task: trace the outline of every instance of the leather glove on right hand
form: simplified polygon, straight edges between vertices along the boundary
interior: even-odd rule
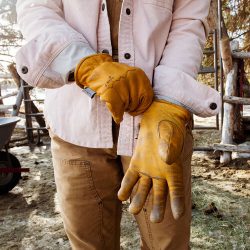
[[[150,190],[152,189],[153,205],[150,217],[151,222],[161,222],[164,217],[167,195],[169,191],[171,208],[174,219],[180,218],[184,212],[184,197],[183,174],[182,165],[180,157],[182,152],[186,134],[186,124],[190,121],[191,117],[190,113],[185,109],[179,106],[163,101],[154,101],[148,110],[143,114],[140,126],[138,141],[128,169],[122,181],[121,187],[118,193],[119,199],[123,201],[128,199],[131,195],[133,189],[137,183],[138,185],[128,211],[134,214],[139,213],[143,207]]]
[[[112,57],[106,54],[97,54],[82,59],[75,70],[75,79],[77,84],[82,88],[88,87],[95,91],[102,101],[104,101],[109,110],[112,114],[113,118],[116,123],[120,123],[122,121],[124,112],[128,112],[130,115],[135,116],[144,113],[151,104],[153,100],[153,91],[149,80],[143,70],[125,64],[113,62]]]

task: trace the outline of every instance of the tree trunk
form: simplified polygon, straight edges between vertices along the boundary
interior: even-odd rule
[[[217,0],[212,0],[211,3],[208,17],[207,19],[210,30],[213,30],[217,29],[218,19],[218,4]]]
[[[233,67],[232,52],[231,48],[232,49],[230,45],[230,41],[225,24],[223,18],[222,21],[222,37],[220,41],[220,51],[223,64],[223,69],[226,77],[232,69]]]

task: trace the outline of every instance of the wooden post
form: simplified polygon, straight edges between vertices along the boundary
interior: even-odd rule
[[[12,77],[18,88],[20,88],[20,76],[18,74],[14,63],[8,65],[8,69]]]
[[[233,104],[246,105],[250,105],[250,98],[237,97],[233,96],[224,96],[223,101],[224,99],[224,102]]]
[[[246,144],[243,143],[243,144],[236,145],[232,144],[219,144],[215,143],[213,146],[213,149],[216,150],[230,152],[246,153],[250,153],[250,146]]]
[[[221,143],[224,144],[233,144],[233,140],[234,122],[234,108],[233,104],[225,102],[224,105],[224,114],[222,130],[222,136]],[[228,74],[227,77],[225,89],[225,94],[229,96],[233,96],[235,93],[235,89],[237,78],[237,73],[238,67],[237,63],[234,63],[233,68]],[[220,161],[222,163],[227,163],[231,161],[231,153],[229,152],[223,152],[221,156]]]
[[[225,102],[224,105],[224,113],[222,129],[222,135],[221,144],[233,144],[234,126],[234,104]],[[225,95],[228,96],[235,96],[236,94],[237,79],[238,67],[238,62],[234,60],[233,62],[233,66],[232,68],[227,75],[226,83],[225,88]],[[227,163],[231,161],[231,152],[223,152],[220,158],[220,162],[223,163]],[[230,45],[232,46],[231,47],[232,51],[237,49],[239,46],[239,44],[235,42]],[[226,71],[228,71],[229,70],[228,65],[230,68],[230,63],[226,65]],[[227,56],[228,59],[231,56]],[[230,62],[230,58],[229,61]]]
[[[24,101],[25,110],[26,122],[26,127],[28,139],[29,143],[34,143],[34,136],[32,128],[33,128],[32,121],[32,116],[30,114],[32,113],[31,102],[28,102]],[[23,96],[24,100],[30,99],[29,91],[29,87],[27,83],[26,83],[22,80],[21,79],[21,83],[23,90]],[[30,129],[27,129],[28,128]]]
[[[242,52],[234,51],[236,52],[232,52],[232,54],[233,58],[238,59],[249,59],[250,57],[250,52]]]

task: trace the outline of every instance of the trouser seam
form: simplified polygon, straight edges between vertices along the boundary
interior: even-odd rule
[[[103,248],[104,250],[105,248],[105,240],[102,232],[103,230],[103,205],[102,201],[98,203],[99,208],[100,220],[100,233],[99,231],[101,242],[102,240]]]
[[[148,218],[149,218],[148,215],[147,210],[145,209],[143,209],[145,220],[147,228],[147,230],[149,238],[150,243],[152,247],[152,250],[156,249],[154,247],[153,241],[152,232],[150,225],[150,222]]]
[[[97,189],[95,185],[94,178],[93,180],[91,165],[92,165],[89,161],[88,167],[85,163],[84,165],[85,169],[86,167],[89,173],[88,176],[89,181],[88,186],[89,184],[89,190],[95,191],[94,192],[94,197],[95,197],[98,204],[99,214],[100,227],[99,232],[99,237],[103,245],[103,249],[105,249],[105,239],[102,232],[103,232],[103,202],[100,196],[97,191]]]

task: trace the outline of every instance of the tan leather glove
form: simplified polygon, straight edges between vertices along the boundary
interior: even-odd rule
[[[139,68],[129,66],[125,64],[113,62],[112,57],[106,54],[96,54],[82,59],[75,70],[75,80],[78,85],[83,88],[88,87],[96,92],[100,99],[105,102],[112,115],[115,122],[118,123],[122,122],[124,112],[128,112],[130,115],[135,116],[143,113],[151,105],[153,98],[153,91],[149,80],[145,73]]]
[[[151,222],[161,222],[164,217],[167,195],[169,191],[172,213],[174,218],[177,219],[181,217],[184,211],[184,194],[182,164],[180,158],[186,134],[186,124],[190,121],[191,117],[190,113],[182,107],[163,101],[154,101],[150,107],[143,115],[140,126],[138,141],[128,169],[123,179],[118,195],[119,199],[123,201],[128,199],[131,195],[133,188],[137,183],[137,189],[134,190],[134,196],[129,207],[129,211],[134,214],[139,213],[142,208],[151,189],[153,197],[153,206],[150,217]]]

